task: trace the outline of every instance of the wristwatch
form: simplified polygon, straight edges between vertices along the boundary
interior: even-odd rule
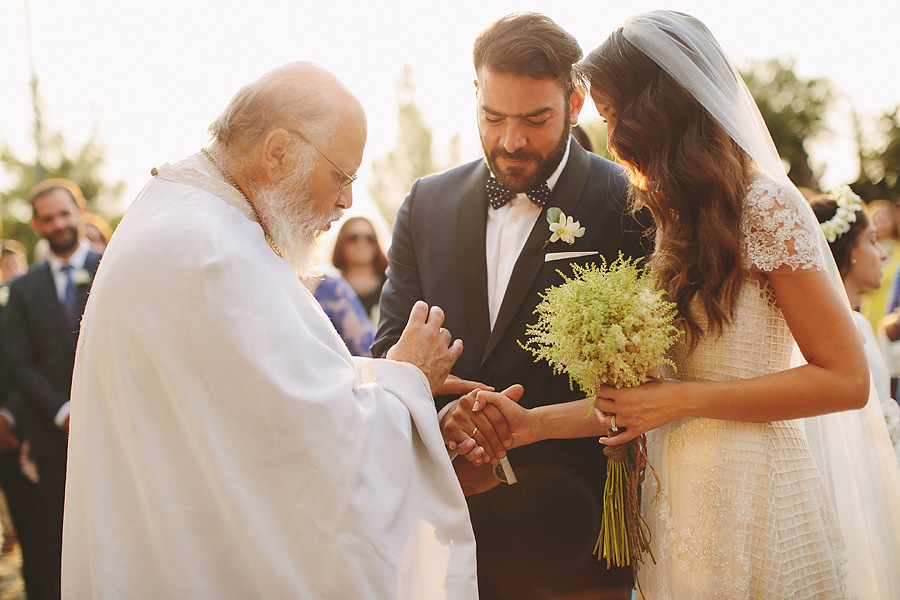
[[[493,474],[501,481],[510,485],[517,483],[517,479],[507,457],[503,457],[498,464],[493,467]]]

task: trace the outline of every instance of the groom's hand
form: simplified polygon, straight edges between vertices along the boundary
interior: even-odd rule
[[[468,461],[458,460],[454,460],[453,465],[460,485],[466,497],[490,490],[502,483],[493,473],[493,469],[490,465],[484,466],[477,466]]]
[[[424,301],[417,301],[412,308],[408,322],[396,344],[389,349],[385,358],[415,365],[426,375],[433,395],[443,385],[452,367],[463,351],[462,341],[458,339],[451,342],[451,333],[443,327],[444,315],[443,310],[437,306],[429,307]]]

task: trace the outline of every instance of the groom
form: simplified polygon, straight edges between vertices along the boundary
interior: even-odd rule
[[[416,182],[399,211],[394,231],[387,282],[381,300],[381,318],[373,350],[375,356],[383,356],[399,337],[414,301],[421,300],[444,307],[447,328],[464,341],[464,352],[451,372],[463,379],[481,381],[499,390],[520,382],[526,390],[519,404],[531,408],[585,397],[571,390],[566,375],[555,375],[546,363],[535,364],[530,354],[519,346],[542,291],[563,281],[558,271],[571,275],[572,265],[614,260],[621,250],[626,256],[644,256],[643,225],[629,217],[626,208],[626,179],[619,167],[584,150],[569,137],[585,99],[572,70],[582,53],[577,41],[546,16],[520,12],[501,19],[480,34],[474,45],[478,125],[485,158]],[[548,440],[508,452],[518,484],[500,485],[490,466],[475,467],[461,458],[455,464],[464,490],[484,493],[468,497],[477,544],[479,589],[481,600],[543,598],[582,593],[605,593],[604,598],[628,598],[631,585],[631,569],[607,569],[591,555],[599,528],[606,460],[596,439]],[[585,229],[551,242],[547,211],[554,206]],[[438,409],[456,398],[437,398]]]

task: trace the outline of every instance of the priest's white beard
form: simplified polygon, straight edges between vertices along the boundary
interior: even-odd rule
[[[259,217],[283,255],[298,275],[304,277],[312,275],[316,267],[316,248],[319,235],[334,221],[339,220],[344,212],[338,207],[327,214],[317,214],[309,193],[307,173],[284,181],[266,189],[257,192]]]

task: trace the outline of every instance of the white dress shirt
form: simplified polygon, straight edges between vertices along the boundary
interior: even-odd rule
[[[57,295],[61,303],[65,302],[66,289],[67,283],[67,275],[63,269],[64,265],[71,265],[76,269],[84,269],[89,251],[89,246],[83,243],[81,243],[72,255],[65,259],[57,256],[51,252],[48,256],[47,259],[54,281],[56,287]],[[54,421],[57,426],[61,428],[65,428],[65,423],[70,413],[70,404],[68,401],[62,405],[57,413],[54,417]]]
[[[84,269],[89,251],[88,245],[84,244],[80,244],[72,255],[67,258],[60,258],[51,252],[47,258],[50,269],[53,276],[58,298],[63,303],[65,299],[67,280],[67,276],[63,269],[64,265],[72,265],[74,269]]]
[[[543,210],[531,202],[525,193],[518,193],[510,202],[498,209],[493,209],[488,203],[485,246],[486,252],[488,302],[491,330],[495,323],[515,264],[528,237]],[[546,182],[552,191],[566,165],[569,153],[569,143],[557,168]],[[548,239],[551,234],[548,227]]]

